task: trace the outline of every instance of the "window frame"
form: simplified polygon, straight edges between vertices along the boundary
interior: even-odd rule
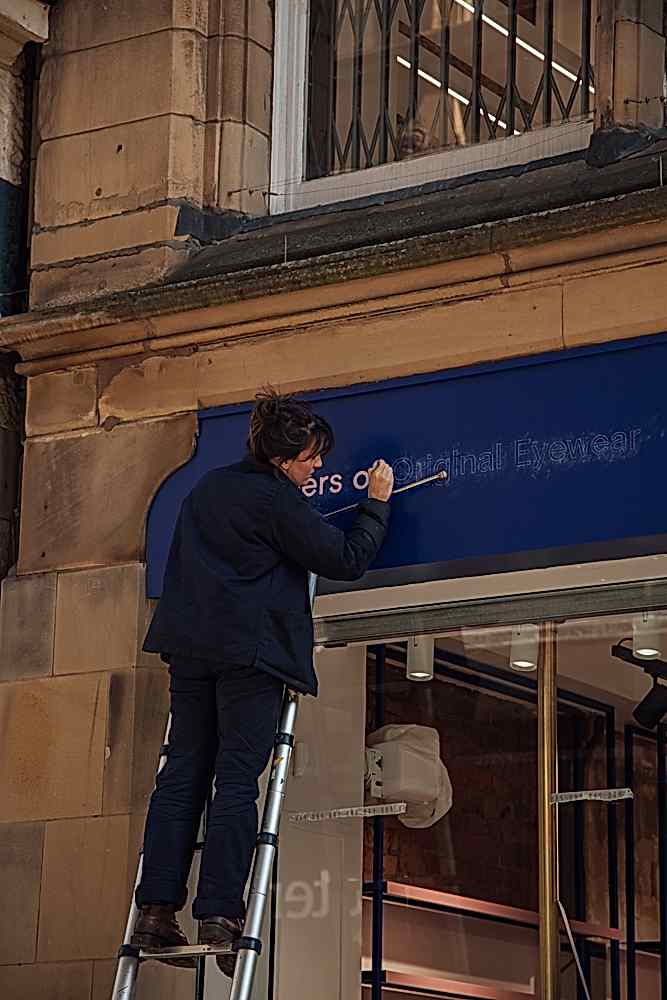
[[[308,47],[310,0],[275,0],[274,80],[269,214],[275,215],[344,202],[478,173],[506,168],[582,150],[588,146],[593,130],[593,112],[587,116],[574,116],[567,122],[491,142],[427,153],[411,159],[305,180]]]

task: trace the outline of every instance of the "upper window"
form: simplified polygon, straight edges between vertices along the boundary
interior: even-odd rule
[[[581,149],[589,143],[596,93],[594,40],[600,0],[276,0],[276,60],[273,143],[272,210],[302,208],[525,162]],[[665,45],[662,0],[636,0],[643,14],[636,23],[621,19],[615,26],[616,58],[622,57],[622,71],[614,76],[614,118],[620,122],[654,123],[649,113],[662,121]]]
[[[450,146],[464,146],[486,142],[588,114],[594,87],[591,60],[591,1],[567,0],[550,4],[535,0],[477,3],[460,0],[390,0],[310,0],[306,179],[388,163]]]

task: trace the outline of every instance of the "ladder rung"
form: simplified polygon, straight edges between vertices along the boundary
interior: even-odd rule
[[[140,952],[140,959],[143,960],[173,958],[202,957],[226,954],[232,954],[234,951],[232,942],[220,945],[192,945],[167,948],[163,948],[157,951],[146,951],[142,949]]]

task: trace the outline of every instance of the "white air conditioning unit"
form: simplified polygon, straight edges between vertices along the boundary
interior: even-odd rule
[[[453,800],[452,787],[447,770],[440,757],[440,742],[437,730],[424,726],[408,724],[384,726],[367,737],[366,765],[366,790],[371,799],[387,802],[406,802],[409,810],[398,819],[408,827],[428,827],[439,821],[451,808]]]

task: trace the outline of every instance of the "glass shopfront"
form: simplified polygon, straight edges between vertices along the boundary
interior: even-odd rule
[[[389,619],[380,608],[345,625],[345,615],[321,620],[319,637],[332,643],[319,656],[324,701],[338,700],[338,714],[320,713],[321,747],[332,746],[347,700],[359,707],[361,669],[364,674],[364,766],[349,728],[329,770],[325,755],[317,763],[318,777],[306,796],[310,810],[396,803],[396,782],[415,797],[413,765],[432,775],[434,745],[440,771],[440,801],[408,806],[407,814],[296,822],[304,842],[337,844],[342,857],[357,853],[360,872],[345,871],[346,889],[337,893],[333,872],[317,864],[319,885],[326,884],[328,906],[348,892],[347,928],[355,948],[357,931],[350,928],[361,915],[360,978],[364,995],[375,1000],[395,994],[515,1000],[528,996],[569,1000],[614,1000],[659,997],[667,990],[667,921],[667,848],[666,727],[667,701],[660,682],[667,677],[667,591],[664,580],[519,595],[503,603],[505,621],[479,626],[494,601],[472,601],[448,608],[448,619],[459,617],[463,624],[440,631],[425,609],[396,611],[396,627],[405,615],[430,627],[416,635],[376,635]],[[294,885],[281,897],[280,937],[287,955],[303,937],[303,916],[294,922]],[[316,933],[323,906],[313,883],[311,916],[314,953],[327,952],[330,935]],[[387,798],[373,794],[371,753],[386,753]],[[357,995],[348,969],[348,992],[341,992],[337,974],[329,986],[321,979],[321,996]],[[548,617],[517,621],[530,607]],[[372,643],[354,641],[365,629],[374,636]],[[343,771],[352,779],[344,793],[339,783]],[[398,763],[394,751],[398,744],[409,753]],[[346,657],[351,657],[349,671],[338,672]],[[435,743],[415,739],[424,731]],[[346,628],[350,643],[340,646]]]

